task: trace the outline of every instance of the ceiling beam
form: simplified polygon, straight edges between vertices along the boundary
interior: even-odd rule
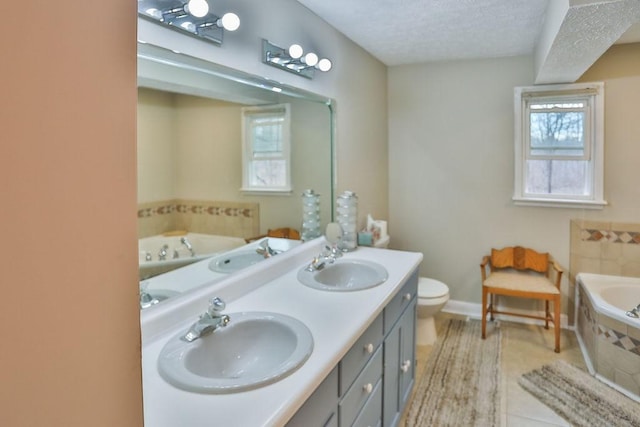
[[[551,0],[548,7],[544,25],[534,53],[535,79],[536,84],[575,82],[589,67],[635,23],[640,22],[640,0]]]

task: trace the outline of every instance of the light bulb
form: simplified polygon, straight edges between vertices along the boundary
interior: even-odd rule
[[[297,59],[301,57],[303,53],[303,49],[300,45],[296,44],[292,44],[289,48],[288,52],[291,57],[292,58]]]
[[[206,0],[190,0],[185,7],[185,11],[195,17],[201,18],[208,14],[209,10],[209,6]]]
[[[318,62],[317,67],[319,70],[324,72],[328,71],[332,68],[332,64],[330,60],[326,58],[323,58]]]
[[[236,14],[232,13],[225,13],[219,21],[222,25],[223,28],[228,31],[234,31],[238,29],[240,25],[240,20],[238,16]]]
[[[311,53],[306,54],[304,58],[304,62],[309,66],[313,67],[314,66],[318,63],[318,57],[315,53],[309,52]]]

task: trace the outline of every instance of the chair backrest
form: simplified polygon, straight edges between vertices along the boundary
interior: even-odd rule
[[[277,237],[290,239],[295,240],[300,240],[300,234],[297,230],[290,228],[280,228],[278,229],[269,229],[267,235],[269,237]]]
[[[510,268],[518,270],[531,270],[548,275],[549,253],[539,253],[531,249],[518,246],[513,247],[506,247],[502,249],[492,249],[490,261],[491,271],[495,269]]]

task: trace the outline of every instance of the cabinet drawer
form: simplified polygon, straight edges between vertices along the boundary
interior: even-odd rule
[[[286,427],[309,427],[313,426],[322,427],[337,426],[337,422],[338,384],[338,368],[336,367],[331,372],[286,425]]]
[[[382,347],[378,347],[370,361],[353,383],[339,404],[339,426],[351,426],[357,416],[365,404],[372,396],[376,385],[381,382],[382,370]]]
[[[340,363],[339,395],[343,396],[372,355],[383,339],[383,316],[381,313],[356,342],[344,357]]]
[[[417,294],[418,274],[417,268],[411,275],[407,281],[389,303],[384,310],[384,335],[388,334],[404,310],[410,303],[411,301]]]
[[[382,380],[379,380],[373,391],[371,396],[365,405],[353,424],[352,427],[374,427],[381,426],[382,422],[381,416],[382,414],[382,408],[383,386]]]

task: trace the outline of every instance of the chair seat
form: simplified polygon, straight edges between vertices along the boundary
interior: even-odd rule
[[[508,272],[498,271],[490,274],[484,282],[482,286],[493,288],[503,289],[513,291],[552,294],[560,294],[559,289],[547,278],[543,276]]]

